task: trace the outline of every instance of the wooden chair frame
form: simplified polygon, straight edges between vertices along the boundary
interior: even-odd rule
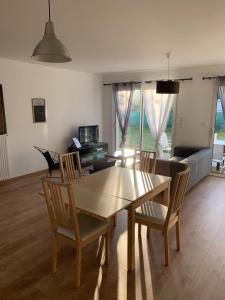
[[[161,225],[150,221],[144,220],[137,214],[135,216],[135,222],[137,222],[139,227],[139,234],[141,231],[141,225],[147,226],[147,237],[149,234],[150,228],[153,228],[162,231],[164,236],[165,250],[165,265],[168,266],[170,262],[169,251],[169,243],[168,234],[170,229],[175,225],[176,227],[176,233],[177,251],[181,250],[180,249],[180,214],[183,201],[185,196],[186,189],[188,182],[190,173],[190,169],[188,166],[184,171],[177,173],[175,179],[171,195],[166,218],[164,224]]]
[[[76,177],[82,177],[83,175],[82,169],[80,161],[80,156],[78,151],[74,152],[73,152],[60,155],[59,159],[60,163],[60,170],[63,182],[68,181],[72,181],[76,179],[78,178]],[[75,162],[76,162],[78,173],[79,176],[77,176],[75,166]],[[65,170],[64,168],[65,166]]]
[[[75,266],[75,286],[77,289],[80,285],[81,272],[81,268],[82,248],[104,235],[105,239],[105,264],[109,264],[110,256],[110,224],[105,228],[100,230],[91,236],[85,239],[81,239],[80,233],[80,229],[77,216],[78,214],[75,203],[75,196],[73,188],[71,183],[57,183],[47,178],[43,178],[42,182],[51,225],[52,232],[53,236],[52,245],[52,268],[51,266],[52,273],[55,273],[57,268],[57,259],[59,244],[59,242],[63,242],[71,246],[76,249]],[[66,228],[73,229],[75,236],[75,240],[65,236],[57,232],[58,226]],[[66,200],[69,200],[70,212],[70,216],[68,216],[68,212],[65,203]],[[64,188],[66,192],[67,199],[65,199],[65,194],[62,193]]]
[[[155,173],[156,163],[156,152],[152,151],[147,151],[141,150],[143,151],[136,151],[134,161],[134,169],[136,166],[136,164],[137,156],[141,157],[140,158],[140,162],[139,167],[140,171],[146,172]],[[151,161],[152,161],[152,165],[151,165]],[[150,164],[151,166],[150,168]]]

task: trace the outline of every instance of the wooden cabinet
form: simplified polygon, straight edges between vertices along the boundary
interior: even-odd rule
[[[77,148],[75,145],[71,145],[68,149],[68,152],[79,151],[81,163],[81,166],[84,167],[91,166],[96,161],[105,158],[105,157],[108,152],[108,144],[106,143],[101,142],[97,143],[91,143],[86,145],[82,145],[82,147],[81,148]]]

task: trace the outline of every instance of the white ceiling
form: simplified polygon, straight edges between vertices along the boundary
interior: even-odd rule
[[[169,50],[173,52],[171,62],[174,67],[181,67],[199,65],[220,64],[225,63],[225,0],[52,0],[52,18],[55,24],[56,33],[68,48],[73,60],[71,63],[61,65],[61,67],[70,68],[76,70],[100,73],[154,69],[159,69],[166,66],[166,60],[164,54]],[[0,57],[29,62],[33,62],[30,57],[34,47],[41,38],[44,30],[44,24],[48,17],[47,8],[47,0],[0,0]]]

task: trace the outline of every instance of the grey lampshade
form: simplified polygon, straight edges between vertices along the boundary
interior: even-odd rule
[[[31,57],[36,60],[39,61],[44,62],[59,63],[63,63],[68,62],[72,60],[68,51],[61,41],[57,38],[55,34],[53,22],[49,20],[50,21],[46,22],[44,35],[40,42],[39,42],[35,48]]]
[[[168,80],[164,81],[157,81],[156,84],[156,93],[161,94],[178,94],[179,92],[179,83],[180,82],[171,80]]]

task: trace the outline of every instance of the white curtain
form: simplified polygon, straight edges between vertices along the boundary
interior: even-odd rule
[[[221,105],[224,119],[225,121],[225,76],[219,76],[217,79],[218,88],[217,95],[218,93],[218,97],[221,101]]]
[[[129,121],[131,110],[132,103],[133,99],[134,87],[135,86],[133,82],[129,82],[127,83],[123,83],[113,84],[113,95],[115,106],[116,113],[122,137],[121,138],[120,148],[123,148],[126,141],[126,136],[128,128]]]
[[[143,93],[144,107],[147,120],[150,131],[155,142],[155,146],[157,157],[162,157],[163,153],[160,139],[165,129],[167,122],[171,105],[175,99],[176,95],[172,94],[156,94],[156,81],[151,83],[143,83]]]

